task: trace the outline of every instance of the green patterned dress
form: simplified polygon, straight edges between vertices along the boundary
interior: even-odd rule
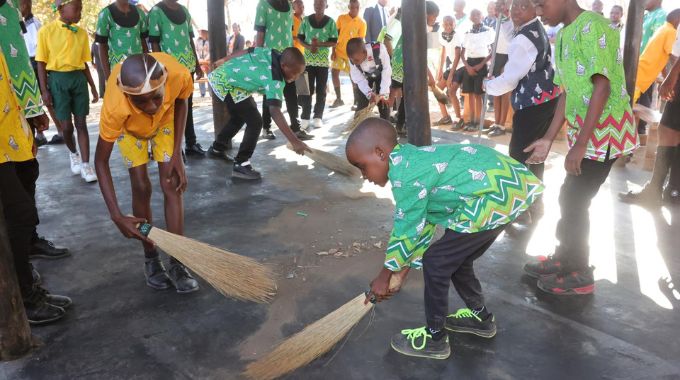
[[[148,37],[148,28],[146,16],[143,11],[131,5],[131,11],[127,14],[120,11],[114,3],[100,10],[97,23],[95,41],[99,43],[108,43],[109,63],[111,67],[125,59],[128,55],[139,54],[143,53],[142,43],[142,39]]]
[[[391,42],[393,47],[393,51],[390,63],[392,70],[392,80],[403,84],[404,73],[403,68],[403,50],[402,43],[403,39],[401,35],[402,33],[401,24],[399,20],[393,19],[387,27],[386,32],[386,36]]]
[[[277,50],[281,52],[286,48],[293,46],[293,37],[292,33],[293,23],[293,14],[292,9],[287,0],[259,0],[256,11],[255,24],[255,30],[264,33],[264,42],[263,47]]]
[[[18,8],[15,4],[15,0],[8,0],[0,6],[0,38],[0,49],[6,60],[11,78],[11,82],[23,111],[25,118],[35,117],[44,113],[42,100],[38,83],[35,73],[32,67],[27,49],[22,35],[21,22],[21,16]]]
[[[298,32],[298,38],[308,44],[312,43],[313,39],[317,39],[318,42],[337,42],[338,32],[336,24],[334,20],[328,16],[324,16],[319,24],[312,14],[304,18]],[[314,54],[310,49],[305,49],[304,56],[306,65],[317,67],[329,67],[329,61],[330,47],[319,47]]]
[[[191,23],[191,17],[187,9],[181,5],[179,10],[173,10],[167,7],[164,3],[160,2],[153,7],[150,11],[148,17],[149,38],[151,42],[158,42],[162,51],[172,56],[192,73],[196,71],[196,57],[191,45],[194,36],[194,32]]]
[[[422,267],[421,258],[431,243],[437,225],[462,233],[472,233],[495,229],[510,223],[529,207],[543,190],[543,184],[526,167],[513,159],[485,146],[469,144],[453,145],[436,145],[420,147],[407,144],[396,146],[390,155],[389,177],[395,202],[394,224],[386,252],[385,267],[392,271],[398,271],[407,266],[418,268]]]

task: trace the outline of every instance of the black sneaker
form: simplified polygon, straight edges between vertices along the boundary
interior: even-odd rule
[[[537,287],[541,290],[549,294],[565,296],[572,295],[583,295],[592,294],[595,288],[594,284],[593,267],[588,268],[580,271],[576,271],[568,273],[558,273],[546,276],[541,276],[537,281]]]
[[[35,141],[37,146],[39,147],[47,144],[48,142],[46,137],[41,133],[40,133],[35,136]]]
[[[467,333],[486,338],[491,338],[495,336],[497,331],[495,321],[495,317],[490,312],[484,321],[469,308],[464,308],[458,310],[455,314],[451,314],[447,317],[446,326],[447,330],[459,333]]]
[[[213,146],[209,147],[207,153],[209,157],[214,158],[221,159],[229,162],[233,162],[234,161],[233,157],[229,156],[225,150],[221,150],[217,149]]]
[[[198,282],[194,279],[188,271],[183,265],[179,263],[173,264],[168,272],[169,277],[172,283],[175,287],[177,292],[181,294],[189,293],[194,292],[199,290],[199,286]]]
[[[538,278],[542,276],[555,274],[559,272],[562,267],[561,261],[557,259],[553,254],[549,256],[539,256],[534,260],[524,265],[524,270],[530,277]]]
[[[144,270],[146,280],[146,284],[150,287],[157,290],[164,290],[169,289],[172,285],[172,283],[166,272],[166,270],[159,257],[155,257],[157,258],[145,259]]]
[[[59,307],[65,310],[71,306],[73,302],[70,297],[50,294],[46,289],[36,285],[36,291],[41,293],[45,298],[45,302],[51,305]]]
[[[391,347],[396,351],[402,354],[409,356],[438,359],[447,359],[451,353],[448,336],[446,334],[439,340],[434,340],[432,336],[426,327],[422,327],[415,329],[408,329],[402,330],[399,334],[395,334],[391,340]]]
[[[262,137],[267,140],[275,140],[276,138],[276,137],[271,130],[267,129],[263,129],[262,133]]]
[[[340,99],[336,99],[329,108],[332,109],[342,106],[344,106],[344,102]]]
[[[460,118],[451,128],[452,131],[457,131],[462,130],[465,126],[465,124],[464,119]]]
[[[191,145],[187,145],[185,148],[185,154],[188,156],[205,156],[206,151],[205,151],[199,143],[195,143]]]
[[[295,132],[295,134],[298,138],[299,140],[304,141],[310,140],[314,138],[314,136],[310,134],[303,130],[299,130],[298,132]]]
[[[50,140],[48,144],[51,145],[65,144],[63,143],[65,142],[63,136],[56,134]]]
[[[445,117],[443,117],[439,120],[433,123],[434,126],[439,126],[452,124],[452,120],[449,115]]]
[[[489,129],[487,135],[490,137],[496,137],[500,136],[505,135],[506,131],[504,128],[498,125],[494,125]]]
[[[23,297],[23,302],[27,318],[31,325],[41,325],[54,322],[63,318],[66,312],[63,308],[47,303],[47,298],[42,288],[36,287],[28,296]]]
[[[642,205],[643,206],[657,207],[661,206],[662,200],[662,193],[660,189],[654,189],[648,183],[644,188],[639,191],[629,191],[626,193],[619,193],[618,196],[619,200],[625,203],[630,204]]]
[[[50,241],[40,236],[32,243],[31,250],[28,256],[32,259],[38,258],[47,259],[58,259],[70,256],[69,250],[65,248],[56,246]]]
[[[40,274],[31,263],[31,269],[33,281],[34,285],[41,285],[42,283],[42,278]]]
[[[232,177],[237,178],[248,180],[257,180],[261,179],[261,174],[257,171],[252,168],[249,161],[241,163],[234,163],[232,174]]]

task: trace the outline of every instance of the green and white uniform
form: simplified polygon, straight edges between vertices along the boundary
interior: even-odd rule
[[[172,56],[192,73],[196,71],[196,57],[191,45],[194,36],[194,32],[191,23],[191,17],[186,7],[180,5],[180,9],[174,10],[169,8],[164,3],[160,2],[151,9],[148,16],[149,40],[152,42],[158,42],[162,51]]]
[[[335,20],[325,15],[319,23],[313,14],[304,18],[298,32],[298,38],[308,44],[312,43],[313,39],[317,39],[318,42],[337,42],[338,32]],[[306,66],[329,67],[329,61],[330,47],[319,47],[315,54],[309,49],[305,49],[304,55]]]
[[[286,48],[293,46],[293,37],[292,33],[293,25],[293,14],[292,9],[287,0],[259,0],[256,11],[255,24],[255,30],[264,33],[264,42],[263,47],[277,50],[281,52]]]
[[[96,27],[95,42],[108,44],[109,63],[111,67],[120,62],[130,55],[142,53],[142,38],[148,37],[148,26],[146,16],[143,11],[130,4],[130,12],[126,14],[120,11],[117,7],[115,2],[100,11]]]

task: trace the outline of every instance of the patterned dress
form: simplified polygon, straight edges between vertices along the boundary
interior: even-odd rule
[[[319,42],[336,42],[338,37],[338,32],[335,21],[328,16],[324,16],[321,21],[317,23],[313,14],[304,18],[298,33],[298,38],[305,41],[307,44],[311,44],[314,38]],[[315,53],[308,49],[305,50],[304,55],[305,61],[307,66],[322,67],[329,67],[329,59],[330,47],[319,47]]]
[[[96,29],[95,42],[108,43],[109,63],[111,67],[120,62],[130,55],[142,53],[142,38],[148,37],[148,28],[146,16],[143,11],[131,5],[131,11],[127,15],[119,10],[114,3],[104,8],[99,14]]]
[[[488,147],[480,145],[438,145],[419,147],[407,144],[396,146],[390,156],[389,177],[395,202],[394,224],[386,252],[385,267],[395,272],[408,265],[414,268],[421,268],[421,258],[429,246],[437,224],[460,233],[472,233],[494,229],[510,223],[529,207],[543,190],[543,184],[524,165]]]
[[[180,5],[180,10],[173,10],[169,8],[162,2],[154,6],[149,12],[148,19],[149,35],[151,42],[158,42],[162,51],[172,56],[192,73],[196,71],[196,58],[190,42],[194,39],[194,32],[191,23],[191,17],[187,9]]]
[[[286,48],[293,46],[293,13],[290,4],[285,0],[259,0],[256,11],[255,26],[256,31],[265,33],[263,47],[277,50],[281,52]]]
[[[610,27],[607,19],[593,12],[587,11],[582,13],[570,24],[559,31],[555,45],[556,50],[555,55],[556,67],[555,84],[562,87],[566,95],[566,105],[565,112],[568,124],[568,140],[570,148],[576,142],[587,113],[594,87],[591,77],[596,74],[609,78],[611,92],[599,121],[588,143],[585,159],[604,162],[609,152],[609,160],[632,153],[638,146],[638,137],[630,102],[626,87],[624,72],[622,64],[623,54],[619,41],[620,33]]]
[[[403,84],[404,73],[403,68],[403,51],[402,44],[403,38],[401,38],[401,22],[395,19],[388,25],[386,35],[391,41],[393,47],[393,51],[390,63],[392,70],[392,80]]]
[[[0,6],[0,38],[0,49],[6,60],[11,78],[11,82],[13,86],[20,105],[26,118],[34,117],[44,113],[42,100],[38,83],[35,73],[30,62],[30,58],[22,35],[21,20],[19,9],[14,0],[8,0]]]

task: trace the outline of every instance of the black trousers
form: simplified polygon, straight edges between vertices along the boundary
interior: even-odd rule
[[[301,119],[306,120],[310,120],[310,118],[312,107],[312,97],[316,92],[316,101],[314,107],[314,114],[313,118],[321,119],[325,108],[327,84],[329,71],[328,67],[307,66],[308,79],[308,83],[310,91],[310,95],[303,95],[299,96],[302,103],[302,110]]]
[[[193,114],[193,94],[188,97],[188,106],[187,119],[185,129],[185,143],[187,147],[194,145],[197,141],[194,125]]]
[[[448,306],[448,295],[450,283],[453,283],[455,289],[468,308],[475,309],[484,306],[484,299],[480,282],[474,274],[473,261],[482,256],[493,243],[504,228],[502,227],[497,229],[468,234],[460,233],[447,229],[443,237],[429,247],[423,256],[423,265],[425,288],[424,296],[427,326],[434,330],[441,330],[445,327],[446,317],[449,313]]]
[[[238,103],[235,104],[230,94],[226,96],[225,101],[230,117],[226,125],[219,133],[216,140],[213,145],[220,150],[224,150],[228,149],[229,141],[240,131],[244,124],[247,126],[237,154],[234,161],[239,164],[249,160],[252,156],[256,147],[259,136],[262,129],[263,122],[255,101],[252,96]]]
[[[651,107],[653,100],[654,91],[656,87],[656,85],[654,82],[648,89],[648,90],[641,94],[638,99],[637,103],[646,107]],[[646,134],[646,128],[647,124],[644,120],[640,119],[638,123],[638,134]]]
[[[543,137],[547,131],[553,119],[557,103],[557,99],[553,100],[536,106],[528,107],[514,112],[513,119],[513,131],[509,146],[509,155],[513,158],[521,163],[525,164],[531,153],[526,153],[522,151],[535,141]],[[541,164],[529,165],[530,170],[540,179],[543,179],[544,165],[542,162]]]
[[[590,228],[589,209],[591,202],[608,176],[611,169],[616,159],[608,159],[604,162],[584,159],[581,164],[581,176],[567,175],[561,188],[559,198],[561,217],[557,225],[556,236],[560,243],[555,252],[555,256],[563,263],[562,272],[569,272],[582,270],[587,268],[589,263],[589,234]]]
[[[33,289],[33,279],[29,259],[29,255],[33,238],[38,221],[38,216],[34,198],[36,182],[39,174],[39,166],[37,160],[33,159],[25,162],[11,162],[0,164],[0,200],[3,208],[17,276],[22,295],[27,295]]]
[[[286,82],[284,88],[284,97],[290,121],[290,127],[293,132],[297,132],[300,131],[300,126],[298,118],[298,97],[295,82],[290,83]],[[263,97],[262,120],[264,129],[269,130],[271,129],[271,115],[270,115],[266,100],[266,96]]]
[[[369,100],[362,92],[358,91],[357,107],[357,111],[361,110],[369,106]],[[369,87],[373,88],[373,93],[378,93],[381,82],[381,76],[379,75],[375,78],[369,78],[368,81]],[[381,118],[385,120],[389,120],[390,112],[389,107],[383,103],[379,103],[378,106],[379,113]]]

